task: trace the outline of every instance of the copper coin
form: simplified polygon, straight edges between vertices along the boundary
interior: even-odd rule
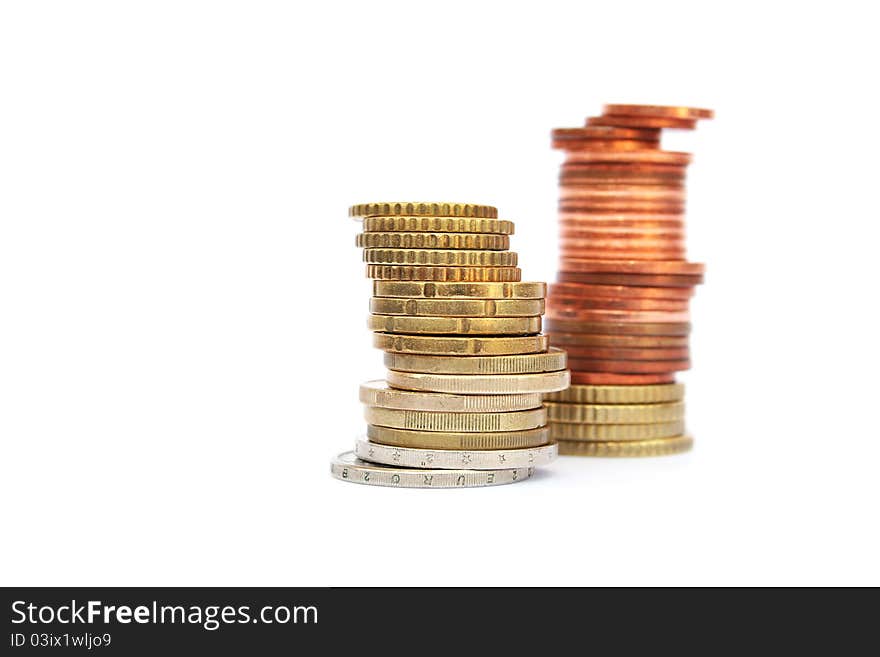
[[[618,285],[600,285],[569,283],[551,283],[549,290],[549,296],[585,296],[591,298],[635,299],[657,299],[686,300],[692,297],[694,293],[694,288],[675,288],[661,287],[655,288]]]
[[[674,373],[654,374],[623,374],[599,372],[571,372],[571,383],[577,385],[648,385],[672,383],[676,380]]]
[[[686,107],[651,105],[619,104],[605,104],[603,111],[603,115],[641,116],[669,118],[690,120],[709,119],[714,118],[714,111],[709,109]]]
[[[644,251],[660,251],[667,250],[684,251],[685,244],[682,238],[659,238],[631,236],[622,238],[605,236],[600,233],[589,239],[564,237],[560,239],[560,247],[567,251],[590,250],[605,250],[614,251],[621,250]]]
[[[553,300],[548,298],[545,314],[547,318],[559,320],[572,320],[588,322],[633,323],[686,323],[690,321],[690,311],[658,311],[636,310],[630,311],[599,309],[582,309],[556,304]]]
[[[544,330],[549,333],[583,333],[607,335],[673,336],[686,336],[690,333],[691,323],[652,323],[584,321],[563,319],[548,319],[544,323]]]
[[[567,226],[563,226],[560,231],[560,240],[573,241],[606,240],[626,240],[636,244],[665,241],[680,242],[684,245],[685,235],[684,230],[674,230],[651,228],[644,229],[625,227],[591,227],[589,225],[583,228],[571,228]]]
[[[664,360],[654,361],[632,360],[608,360],[575,358],[569,357],[567,362],[568,368],[574,372],[610,372],[622,374],[661,374],[687,370],[691,368],[690,360]]]
[[[689,344],[689,338],[685,336],[649,336],[611,335],[580,333],[554,333],[549,334],[551,345],[563,348],[574,355],[578,355],[576,350],[589,348],[606,347],[633,349],[674,349],[687,348]]]
[[[565,260],[560,268],[563,271],[572,271],[588,273],[616,273],[662,275],[703,275],[705,264],[682,261],[664,261],[650,262],[622,260],[618,261],[596,260]]]
[[[552,295],[548,298],[554,306],[587,309],[631,310],[687,311],[689,304],[689,300],[650,299],[601,297],[593,298],[582,296],[570,296]]]
[[[638,194],[644,196],[651,193],[668,195],[672,192],[676,192],[681,195],[685,193],[686,189],[684,183],[677,181],[659,181],[655,183],[634,185],[628,183],[610,182],[600,178],[575,178],[568,180],[560,180],[560,190],[581,191],[588,191],[594,194],[602,193],[607,196],[613,194],[625,194],[629,195]]]
[[[559,128],[552,130],[551,137],[556,140],[573,139],[577,140],[586,139],[622,139],[648,141],[659,141],[661,134],[661,129],[649,129],[625,128],[606,126],[585,126],[573,128]]]
[[[684,220],[678,215],[641,214],[637,212],[616,214],[612,213],[602,214],[594,212],[559,212],[559,229],[564,230],[592,230],[629,228],[635,230],[671,230],[684,231]]]
[[[602,273],[568,272],[559,271],[557,275],[558,282],[573,283],[580,283],[604,285],[619,285],[630,286],[688,288],[701,284],[704,280],[703,275],[654,275],[632,274]]]
[[[695,129],[697,123],[696,119],[687,119],[663,117],[645,116],[607,115],[587,118],[587,126],[604,126],[634,128],[648,128]]]
[[[685,180],[688,166],[684,164],[672,164],[641,162],[634,163],[630,162],[564,162],[561,166],[561,173],[569,175],[577,175],[585,177],[619,176],[624,177],[653,177],[658,179],[679,180]]]
[[[688,360],[690,355],[689,347],[671,348],[629,348],[586,346],[566,346],[565,350],[569,359],[605,360],[663,361]]]
[[[642,212],[664,214],[681,219],[686,211],[685,203],[668,203],[651,201],[629,200],[603,200],[560,198],[558,208],[559,212],[566,212],[599,213]]]
[[[617,201],[624,205],[632,201],[648,201],[679,205],[684,205],[686,198],[684,192],[680,190],[658,189],[651,187],[643,186],[639,187],[621,186],[611,189],[601,189],[590,186],[565,186],[560,189],[560,199],[583,199],[591,201]]]
[[[638,261],[666,261],[678,259],[685,260],[686,254],[684,248],[661,250],[653,249],[573,249],[562,248],[559,255],[565,259],[615,260],[624,259]]]
[[[657,150],[623,151],[588,151],[576,150],[566,152],[566,162],[570,163],[583,162],[595,162],[612,163],[617,162],[680,165],[686,165],[690,163],[692,158],[691,153]]]
[[[568,151],[579,150],[602,151],[634,151],[655,150],[659,148],[659,141],[643,141],[620,139],[580,139],[582,140],[568,139],[560,140],[556,139],[551,142],[552,148]]]

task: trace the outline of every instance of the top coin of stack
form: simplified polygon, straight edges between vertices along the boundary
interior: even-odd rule
[[[355,242],[362,248],[368,276],[374,279],[369,321],[376,346],[386,352],[387,382],[369,382],[360,388],[368,424],[367,441],[358,442],[356,453],[363,461],[401,468],[400,477],[405,467],[449,472],[431,482],[450,481],[459,486],[485,485],[523,480],[531,474],[531,468],[553,459],[557,447],[550,442],[540,394],[566,389],[569,379],[564,351],[548,349],[547,337],[541,334],[546,284],[521,281],[517,254],[508,250],[514,223],[497,219],[497,210],[491,206],[445,203],[372,203],[353,206],[348,214],[363,220],[363,230]],[[403,485],[403,480],[383,469],[382,474],[391,485]],[[466,474],[448,474],[462,469]]]
[[[683,434],[683,388],[674,384],[676,371],[689,369],[690,359],[687,336],[690,330],[689,299],[703,278],[704,265],[685,261],[685,175],[691,154],[660,149],[661,129],[694,129],[698,120],[712,118],[712,111],[699,108],[609,104],[601,116],[588,118],[585,127],[556,129],[552,132],[553,146],[567,153],[560,175],[560,262],[557,283],[549,289],[546,327],[552,344],[568,351],[573,385],[571,390],[551,396],[549,405],[551,433],[562,441],[560,449],[564,453],[618,455],[666,453],[689,448],[691,440]],[[586,399],[613,398],[612,404],[633,404],[634,408],[624,409]],[[667,409],[642,404],[645,399],[657,398]]]

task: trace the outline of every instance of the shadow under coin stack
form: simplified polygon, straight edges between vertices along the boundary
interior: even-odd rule
[[[546,328],[552,344],[568,351],[572,385],[568,390],[545,396],[552,438],[559,441],[559,454],[594,456],[649,456],[676,453],[690,449],[694,441],[685,433],[683,386],[675,383],[675,372],[690,368],[688,337],[690,330],[689,299],[703,278],[704,265],[685,261],[685,177],[691,154],[660,150],[661,129],[694,129],[698,120],[713,118],[711,110],[647,105],[607,105],[602,116],[589,118],[585,127],[553,130],[553,146],[567,152],[560,176],[560,262],[557,280],[548,294]]]
[[[356,237],[375,289],[370,304],[369,328],[375,332],[374,345],[386,352],[387,380],[364,383],[359,392],[368,425],[366,439],[356,442],[355,451],[340,455],[330,468],[335,477],[358,483],[404,487],[476,487],[523,481],[531,476],[534,467],[551,462],[558,452],[550,440],[542,394],[565,389],[569,384],[565,351],[548,348],[547,336],[541,334],[546,284],[522,281],[516,253],[508,251],[513,222],[498,220],[495,207],[441,203],[374,203],[352,206],[349,215],[363,219],[363,232]]]

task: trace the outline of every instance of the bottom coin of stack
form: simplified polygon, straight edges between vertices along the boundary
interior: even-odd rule
[[[552,439],[556,440],[561,455],[606,456],[612,457],[655,456],[684,452],[692,447],[693,439],[684,433],[684,386],[680,384],[660,385],[573,385],[566,390],[544,396]]]

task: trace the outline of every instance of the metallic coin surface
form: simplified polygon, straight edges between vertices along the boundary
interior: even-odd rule
[[[430,249],[363,249],[363,261],[371,264],[455,267],[516,267],[518,260],[518,254],[510,251],[492,251],[448,249],[444,250]]]
[[[453,267],[431,266],[391,265],[367,264],[366,273],[368,278],[384,280],[453,282],[515,282],[520,280],[522,273],[520,269],[515,267]]]
[[[368,328],[373,331],[388,333],[444,335],[442,334],[467,335],[524,335],[540,333],[542,324],[541,317],[423,317],[396,315],[370,315],[368,319]]]
[[[591,298],[633,299],[663,299],[687,301],[695,294],[693,288],[678,288],[660,287],[656,288],[619,285],[603,285],[572,283],[556,283],[550,285],[550,293],[556,296],[585,296]]]
[[[617,298],[601,296],[593,297],[585,293],[580,295],[572,295],[552,294],[553,304],[559,311],[567,309],[633,311],[673,311],[680,312],[687,311],[689,306],[689,299],[683,299],[679,300],[651,298]]]
[[[591,117],[587,120],[587,126],[603,126],[637,128],[660,128],[683,129],[691,130],[695,128],[697,123],[695,119],[688,119],[668,117],[642,116],[614,115]]]
[[[622,151],[601,151],[571,150],[566,152],[566,161],[584,163],[599,162],[606,163],[623,162],[676,165],[688,165],[691,161],[691,153],[656,150]],[[653,119],[645,119],[650,122]]]
[[[662,261],[600,260],[581,260],[565,259],[561,264],[561,270],[566,271],[572,271],[590,273],[599,273],[663,275],[703,275],[705,267],[702,263],[694,263],[683,261]]]
[[[563,305],[558,307],[554,302],[554,297],[549,297],[546,312],[548,320],[562,320],[603,323],[638,324],[669,323],[674,324],[687,323],[691,320],[689,311],[648,311],[593,309],[582,309]]]
[[[544,299],[548,288],[544,282],[484,283],[388,281],[377,280],[373,282],[373,295],[377,297],[412,297],[435,298],[492,299]]]
[[[388,315],[455,317],[525,317],[542,315],[545,309],[545,305],[543,299],[477,299],[467,300],[447,298],[377,297],[372,297],[370,304],[370,313]]]
[[[609,405],[593,404],[563,403],[546,401],[545,405],[548,412],[548,417],[551,422],[587,424],[653,424],[667,422],[679,421],[684,419],[684,403],[680,401],[664,403],[642,404],[613,404]]]
[[[586,349],[595,348],[673,349],[688,349],[689,341],[688,336],[652,336],[576,333],[568,333],[554,332],[550,334],[552,344],[558,346],[575,355],[581,355]]]
[[[363,232],[421,232],[444,233],[471,233],[509,235],[514,233],[514,225],[511,221],[484,218],[443,217],[424,216],[371,216],[363,219]]]
[[[560,349],[551,347],[547,353],[526,354],[506,356],[466,356],[450,357],[392,353],[385,353],[384,364],[389,370],[439,374],[481,374],[485,375],[506,374],[521,374],[558,371],[566,369],[566,352]]]
[[[710,119],[714,118],[714,111],[709,109],[686,107],[651,105],[623,104],[606,104],[603,111],[605,115],[642,116],[672,118],[689,120]]]
[[[514,431],[533,429],[547,425],[547,412],[543,408],[527,410],[496,413],[466,413],[432,412],[366,407],[363,412],[366,420],[370,425],[425,431],[475,432]]]
[[[410,410],[478,413],[490,413],[527,410],[541,407],[541,395],[537,393],[486,395],[459,395],[402,390],[390,388],[384,380],[377,380],[361,384],[359,397],[360,401],[369,406],[394,409]]]
[[[613,442],[559,441],[559,455],[606,457],[644,457],[668,455],[689,451],[693,446],[693,439],[689,436],[682,435],[669,438],[637,441]]]
[[[552,130],[550,138],[559,140],[572,139],[576,140],[587,139],[630,139],[646,141],[658,141],[662,132],[658,129],[651,129],[625,128],[606,126],[583,126],[574,128],[557,128]]]
[[[570,384],[570,374],[568,370],[553,372],[522,374],[467,375],[449,374],[430,374],[389,370],[386,377],[389,384],[393,387],[404,389],[459,394],[515,394],[533,392],[547,393],[565,389]]]
[[[331,462],[331,473],[335,478],[353,483],[404,488],[463,488],[499,485],[523,481],[531,477],[533,470],[529,467],[489,470],[458,469],[458,470],[406,468],[375,464],[358,459],[352,451],[340,455]]]
[[[408,353],[450,356],[527,354],[547,351],[549,347],[549,337],[544,335],[505,337],[445,337],[380,333],[375,333],[373,339],[374,346],[385,351],[399,353]]]
[[[690,351],[688,347],[668,348],[632,348],[570,345],[565,348],[569,358],[578,359],[612,361],[621,360],[644,361],[680,361],[689,359]]]
[[[367,425],[367,436],[371,442],[387,445],[427,449],[484,450],[529,448],[541,446],[550,443],[548,427],[519,431],[481,432],[441,432],[419,431]]]
[[[565,390],[545,395],[545,401],[579,404],[651,404],[681,401],[684,397],[684,384],[668,384],[662,385],[573,385]]]
[[[590,424],[553,422],[549,424],[550,436],[552,440],[587,441],[623,441],[644,440],[676,436],[682,434],[684,430],[684,420],[675,420],[674,421],[646,424]]]
[[[702,283],[704,279],[702,274],[696,275],[655,275],[633,274],[600,273],[565,272],[559,271],[556,278],[561,282],[609,285],[626,285],[636,287],[668,287],[689,288]]]
[[[360,458],[370,462],[409,468],[448,469],[462,468],[470,470],[492,470],[541,466],[552,462],[558,454],[557,444],[549,444],[540,447],[504,450],[445,450],[392,447],[361,440],[356,443],[355,454]]]
[[[381,216],[412,216],[453,217],[495,218],[499,215],[496,207],[484,205],[443,202],[375,202],[369,203],[357,204],[349,208],[349,216],[354,217]]]
[[[580,333],[618,335],[667,336],[687,336],[690,332],[692,326],[688,322],[676,323],[657,322],[653,323],[583,321],[560,319],[546,319],[544,328],[553,333]]]
[[[569,366],[573,371],[584,372],[608,372],[622,374],[659,374],[686,370],[690,368],[691,364],[689,360],[661,360],[657,361],[635,360],[607,360],[570,357],[568,361]]]
[[[572,384],[585,385],[639,385],[670,384],[675,382],[675,376],[673,372],[660,374],[624,374],[605,372],[572,372],[571,377]]]
[[[462,233],[408,232],[365,232],[356,235],[356,246],[363,248],[398,249],[457,249],[480,250],[507,250],[510,245],[510,236],[495,234]]]

